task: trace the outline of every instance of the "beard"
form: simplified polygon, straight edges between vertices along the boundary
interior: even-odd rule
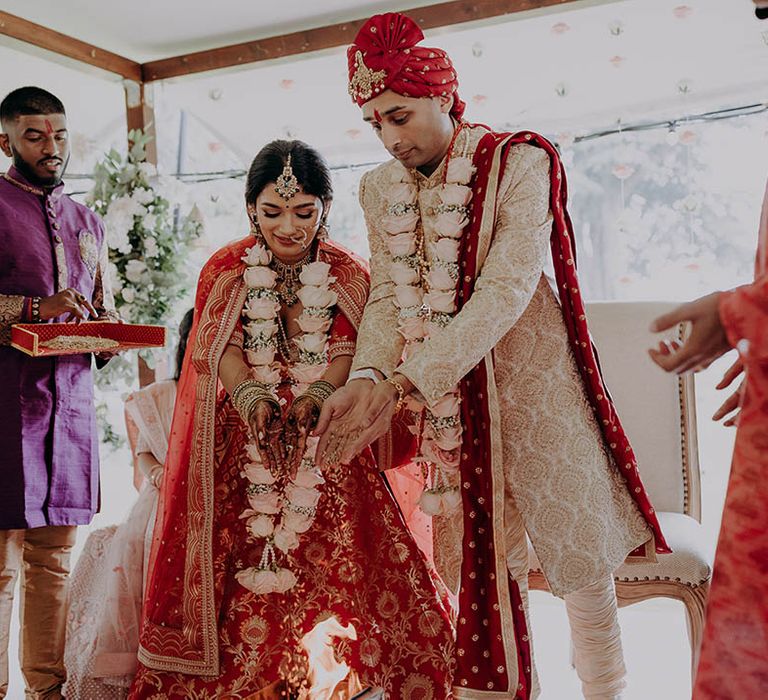
[[[56,175],[45,177],[41,177],[35,170],[34,166],[29,164],[11,144],[12,155],[14,167],[32,184],[44,188],[52,188],[58,186],[62,180],[70,159],[69,153],[63,163],[60,173]]]

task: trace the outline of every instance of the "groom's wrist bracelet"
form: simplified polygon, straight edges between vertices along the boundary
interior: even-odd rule
[[[405,402],[405,388],[396,380],[392,378],[386,378],[385,383],[392,385],[396,389],[397,393],[397,402],[395,407],[394,412],[397,413],[401,410]]]

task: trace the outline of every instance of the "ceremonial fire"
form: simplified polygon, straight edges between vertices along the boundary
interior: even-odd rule
[[[308,667],[306,678],[308,686],[297,693],[290,692],[284,682],[277,683],[263,690],[250,700],[383,700],[384,696],[383,690],[376,688],[363,688],[357,675],[346,662],[337,660],[333,642],[334,638],[356,640],[357,632],[351,623],[344,627],[333,615],[319,623],[301,639],[301,647],[306,651]]]
[[[350,667],[344,662],[336,659],[333,643],[333,638],[357,640],[357,634],[353,625],[342,626],[335,617],[330,617],[317,625],[301,639],[301,644],[306,651],[309,665],[308,678],[310,687],[306,695],[306,700],[348,700],[360,689],[354,674],[350,674]],[[349,687],[354,683],[356,688]]]

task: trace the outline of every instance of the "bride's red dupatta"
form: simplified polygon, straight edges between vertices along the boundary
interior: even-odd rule
[[[217,619],[225,573],[214,562],[221,561],[225,553],[213,551],[214,451],[214,432],[217,406],[224,395],[218,379],[218,363],[240,319],[246,294],[243,278],[244,264],[241,259],[255,239],[250,237],[230,244],[215,254],[203,268],[198,285],[188,349],[180,378],[152,545],[144,604],[139,659],[148,668],[190,674],[215,675],[219,673],[218,635]],[[369,280],[366,265],[333,242],[319,242],[318,259],[329,263],[336,281],[330,288],[338,294],[337,310],[345,315],[355,329],[359,326],[368,292]]]

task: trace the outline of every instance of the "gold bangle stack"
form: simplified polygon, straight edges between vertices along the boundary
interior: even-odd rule
[[[325,401],[336,391],[336,387],[330,382],[323,380],[318,380],[309,385],[305,392],[299,396],[297,400],[301,399],[311,401],[320,411]]]
[[[250,416],[257,404],[263,401],[270,403],[279,409],[279,405],[273,394],[270,392],[265,384],[256,380],[245,380],[236,386],[233,390],[230,397],[232,403],[245,423],[248,423]]]
[[[385,382],[391,385],[396,389],[398,397],[397,403],[393,412],[397,413],[401,410],[405,402],[405,390],[403,386],[396,380],[390,377],[385,380]]]

